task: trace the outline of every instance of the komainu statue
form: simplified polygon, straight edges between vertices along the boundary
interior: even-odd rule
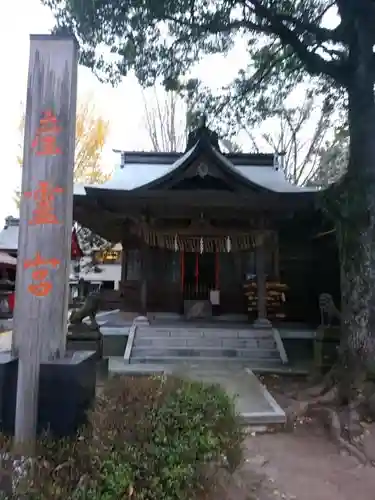
[[[328,327],[332,326],[332,322],[336,319],[339,323],[341,319],[341,314],[335,304],[331,295],[327,293],[323,293],[319,295],[319,305],[321,317],[321,326]]]
[[[69,331],[80,330],[99,330],[99,326],[96,320],[96,315],[99,309],[100,305],[100,293],[96,292],[91,292],[86,298],[83,304],[80,308],[72,310],[69,319]],[[83,321],[86,318],[90,318],[90,325],[84,324]]]

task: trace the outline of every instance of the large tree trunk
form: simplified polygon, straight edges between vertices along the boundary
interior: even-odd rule
[[[349,98],[349,108],[348,112],[350,136],[349,162],[347,173],[338,186],[339,193],[334,202],[338,204],[336,214],[337,232],[341,266],[341,280],[343,319],[342,323],[343,331],[339,354],[339,395],[342,404],[349,404],[356,398],[358,385],[366,374],[369,364],[375,353],[374,331],[375,323],[374,307],[375,291],[375,125],[375,107],[372,75],[362,75],[361,78],[354,78],[348,90]]]

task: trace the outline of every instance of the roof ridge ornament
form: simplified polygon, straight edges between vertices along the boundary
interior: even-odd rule
[[[211,130],[207,126],[207,115],[203,114],[198,122],[198,126],[194,129],[189,132],[188,137],[186,151],[187,151],[194,147],[199,142],[203,143],[203,142],[207,143],[220,152],[219,137],[217,133]]]
[[[199,127],[202,128],[207,128],[207,117],[206,113],[203,113],[203,114],[200,119],[200,123]]]

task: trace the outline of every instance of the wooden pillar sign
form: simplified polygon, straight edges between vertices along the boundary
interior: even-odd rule
[[[35,438],[36,427],[40,362],[64,357],[66,337],[72,224],[73,190],[73,166],[74,162],[78,51],[77,44],[74,38],[49,35],[31,35],[25,126],[22,179],[16,286],[16,299],[12,345],[12,354],[18,356],[19,362],[15,431],[15,443],[32,443]]]

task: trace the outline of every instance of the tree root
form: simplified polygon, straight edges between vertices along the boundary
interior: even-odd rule
[[[321,383],[312,387],[306,391],[309,396],[314,398],[319,396],[323,394],[331,389],[335,386],[335,382],[336,376],[337,366],[333,366],[329,372],[325,374]]]
[[[352,443],[349,439],[345,439],[342,435],[342,423],[338,412],[328,407],[323,407],[314,409],[315,413],[320,413],[323,418],[325,425],[328,429],[331,439],[338,445],[340,449],[345,451],[356,458],[361,464],[366,465],[370,462],[369,459],[362,450],[360,450],[356,444]]]
[[[361,442],[360,435],[364,433],[359,423],[359,418],[356,409],[363,402],[363,398],[359,397],[355,402],[342,408],[333,409],[333,407],[338,398],[338,387],[335,385],[329,389],[321,385],[318,391],[318,387],[313,388],[313,393],[318,393],[317,396],[310,399],[295,401],[293,405],[286,410],[287,418],[287,424],[289,429],[294,428],[296,420],[300,420],[304,417],[309,416],[317,416],[322,420],[324,427],[328,430],[330,438],[338,445],[339,449],[345,451],[356,458],[363,465],[371,465],[375,466],[375,463],[369,458],[361,447]],[[311,390],[307,392],[311,395]]]

